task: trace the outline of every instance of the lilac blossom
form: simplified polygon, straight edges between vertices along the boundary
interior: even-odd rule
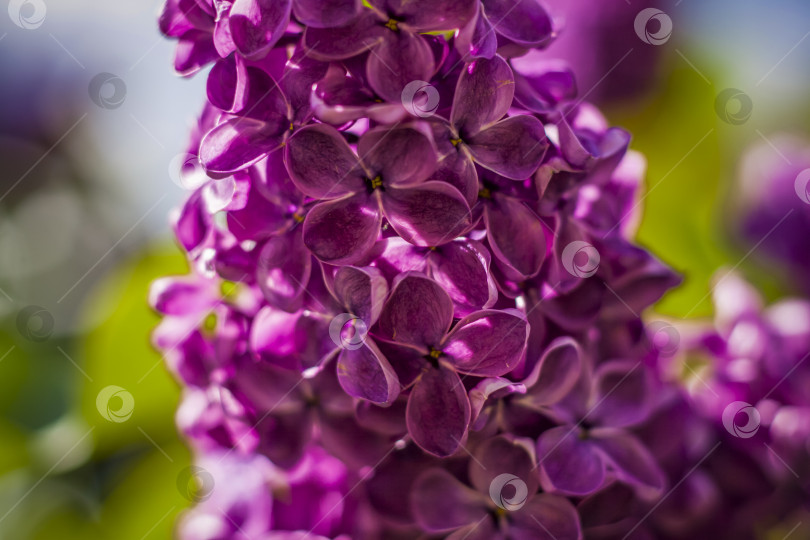
[[[663,362],[640,316],[681,279],[632,239],[639,217],[634,198],[643,182],[644,158],[628,149],[630,137],[579,96],[572,71],[553,59],[557,24],[539,1],[455,0],[424,2],[329,0],[168,0],[160,19],[162,33],[178,40],[176,71],[186,76],[209,66],[205,105],[187,150],[202,165],[185,202],[171,218],[176,237],[190,264],[190,274],[156,281],[149,302],[164,317],[152,337],[184,391],[175,421],[195,453],[195,463],[215,479],[210,496],[183,514],[178,530],[181,538],[287,540],[369,538],[605,538],[604,531],[657,531],[678,513],[676,504],[642,525],[643,512],[664,501],[663,491],[694,463],[694,453],[661,447],[654,420],[687,402],[672,383],[655,379]],[[585,245],[599,255],[588,272],[579,271],[569,247]],[[706,473],[708,489],[689,484],[709,502],[722,485]],[[685,520],[701,521],[700,508],[688,507]],[[413,83],[425,95],[403,92]],[[542,49],[543,61],[526,60]]]

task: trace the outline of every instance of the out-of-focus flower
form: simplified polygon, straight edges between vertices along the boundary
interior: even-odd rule
[[[782,265],[804,293],[810,292],[810,280],[806,269],[810,266],[810,255],[806,247],[806,239],[810,231],[810,142],[796,136],[781,134],[768,137],[777,150],[764,142],[756,145],[743,154],[737,181],[732,184],[732,199],[736,204],[735,213],[734,232],[748,249],[757,246],[752,255],[768,263]]]

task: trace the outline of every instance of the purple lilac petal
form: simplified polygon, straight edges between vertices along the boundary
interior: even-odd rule
[[[197,72],[209,63],[219,58],[219,54],[211,42],[207,40],[208,34],[197,30],[190,30],[184,34],[179,39],[175,53],[174,66],[176,71],[183,76],[190,76]]]
[[[468,204],[472,207],[475,203],[478,197],[478,174],[476,170],[475,165],[467,153],[461,150],[455,148],[442,158],[437,169],[431,176],[431,180],[446,182],[460,191],[464,196]]]
[[[403,89],[410,81],[430,80],[435,71],[434,56],[428,42],[419,35],[406,31],[392,32],[387,30],[383,35],[381,42],[371,50],[367,63],[367,75],[370,86],[380,97],[389,102],[401,102]]]
[[[658,493],[662,492],[664,485],[664,475],[657,464],[656,459],[650,452],[636,437],[621,429],[611,428],[598,428],[591,431],[593,444],[611,466],[617,477],[626,482],[648,488]]]
[[[521,180],[528,178],[536,171],[543,159],[548,145],[542,123],[534,117],[522,115],[508,118],[494,124],[466,140],[469,149],[476,162],[482,166],[510,179]]]
[[[349,312],[361,318],[366,324],[370,328],[378,319],[388,292],[388,284],[378,269],[369,267],[359,268],[344,266],[337,271],[334,281],[334,289],[336,297]]]
[[[482,415],[483,410],[490,398],[503,397],[515,393],[525,393],[526,389],[523,384],[517,383],[505,378],[498,377],[484,379],[469,391],[468,395],[471,405],[472,430],[476,430],[482,427],[482,425],[487,419],[478,420]]]
[[[285,153],[285,161],[291,178],[295,184],[304,194],[317,199],[332,199],[364,189],[364,174],[357,157],[343,137],[337,130],[325,124],[316,124],[299,129],[287,142]]]
[[[501,376],[511,371],[522,358],[525,351],[529,330],[524,314],[516,310],[486,310],[474,313],[462,319],[448,335],[442,345],[442,352],[448,360],[460,372],[478,376]]]
[[[332,264],[353,264],[362,260],[364,255],[372,248],[379,235],[382,218],[378,203],[371,196],[361,193],[330,201],[319,203],[308,213],[305,221],[303,234],[305,244],[317,258],[324,262]]]
[[[589,418],[593,421],[607,426],[620,427],[636,424],[643,420],[650,414],[652,399],[648,370],[640,362],[620,361],[614,361],[600,365],[596,370],[594,383],[597,404],[590,413]]]
[[[541,473],[541,484],[546,491],[556,491],[571,495],[586,495],[595,491],[601,487],[604,482],[605,474],[604,466],[601,459],[588,442],[581,439],[578,429],[573,426],[563,425],[545,431],[539,438],[537,442],[537,457],[539,461]]]
[[[319,365],[336,346],[328,337],[328,323],[300,312],[292,314],[266,306],[255,317],[251,328],[249,344],[252,352],[262,361],[282,368],[300,370]],[[310,333],[325,337],[321,339],[310,339]]]
[[[229,25],[233,41],[240,54],[249,58],[264,56],[267,52],[278,40],[284,32],[289,22],[292,0],[234,0],[229,13]]]
[[[505,60],[498,55],[490,59],[479,58],[464,66],[457,84],[450,121],[462,138],[472,136],[488,126],[496,122],[505,115],[511,105],[514,94],[514,80],[511,69]]]
[[[571,391],[579,378],[584,362],[581,349],[575,340],[569,337],[560,337],[551,342],[535,367],[529,375],[523,382],[527,389],[525,401],[535,406],[545,406],[558,402]]]
[[[456,29],[462,26],[472,17],[476,10],[475,3],[465,0],[373,0],[371,3],[388,12],[396,15],[406,22],[408,26],[421,32],[425,32]]]
[[[346,24],[359,14],[362,8],[362,2],[359,0],[294,0],[293,5],[293,11],[295,16],[300,22],[308,27],[323,28],[336,27],[341,26]]]
[[[491,23],[487,17],[480,10],[475,18],[462,29],[456,42],[456,46],[461,54],[466,57],[467,53],[472,58],[483,58],[490,59],[495,56],[497,49],[497,36]]]
[[[543,225],[537,216],[520,200],[510,197],[496,194],[484,210],[484,215],[489,243],[494,255],[516,272],[525,277],[533,276],[539,272],[546,255],[546,237]]]
[[[493,279],[489,271],[491,260],[488,250],[478,242],[471,240],[458,239],[437,248],[428,255],[427,259],[431,277],[443,287],[455,304],[455,315],[460,316],[468,315],[477,310],[489,308],[497,301],[497,290]]]
[[[428,367],[417,381],[410,394],[406,412],[408,430],[415,443],[425,451],[440,457],[451,456],[465,442],[471,413],[470,406],[466,391],[458,375],[451,369],[439,363],[439,367]]]
[[[275,306],[289,311],[294,308],[296,302],[304,292],[306,285],[309,281],[312,267],[312,257],[304,245],[300,227],[295,231],[271,238],[262,246],[256,266],[256,278],[260,288],[268,302]]]
[[[371,339],[366,338],[361,347],[341,350],[337,360],[337,368],[338,378],[343,389],[351,396],[363,399],[382,405],[388,405],[394,401],[399,393],[399,382],[395,373],[386,359]]]
[[[302,43],[311,52],[314,58],[322,60],[338,60],[350,58],[378,45],[382,40],[385,32],[389,32],[382,24],[378,16],[370,10],[363,10],[360,15],[340,27],[328,28],[321,28],[309,27],[304,31]]]
[[[498,33],[518,44],[528,47],[541,47],[547,44],[552,37],[553,28],[551,18],[537,0],[482,0],[487,17],[492,21]]]
[[[510,529],[510,538],[517,540],[579,540],[583,538],[578,512],[567,498],[549,494],[542,493],[532,498],[529,502],[514,515],[514,520]]]
[[[482,520],[487,514],[487,505],[483,495],[469,488],[444,469],[435,468],[423,472],[415,482],[411,492],[411,502],[416,519],[420,526],[427,531],[432,532],[450,531]]]
[[[445,244],[464,233],[471,225],[470,210],[463,195],[450,185],[442,182],[429,181],[412,188],[388,188],[382,198],[383,211],[390,224],[403,239],[416,245],[433,247]]]
[[[417,184],[427,179],[436,168],[436,152],[430,137],[430,132],[416,125],[412,127],[376,128],[365,133],[358,143],[358,153],[365,167],[374,175],[380,175],[385,186]]]
[[[288,128],[286,120],[279,118],[269,122],[246,117],[231,118],[220,124],[206,135],[200,145],[200,160],[208,173],[219,177],[226,176],[254,164],[270,153],[281,147],[287,134]]]
[[[394,283],[389,297],[384,307],[378,323],[378,330],[381,336],[390,340],[427,349],[438,346],[449,328],[453,318],[453,307],[452,300],[437,282],[423,275],[413,272],[399,275]]]
[[[474,488],[481,493],[489,495],[492,482],[500,475],[506,473],[515,476],[527,485],[528,499],[536,492],[539,486],[539,482],[536,471],[533,445],[531,441],[518,439],[512,440],[504,436],[498,436],[489,439],[477,446],[474,452],[475,460],[470,460],[469,469],[470,481]]]

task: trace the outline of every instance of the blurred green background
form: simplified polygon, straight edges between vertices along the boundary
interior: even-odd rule
[[[111,3],[63,0],[46,2],[47,13],[40,27],[25,30],[0,13],[0,64],[4,73],[0,89],[0,318],[0,539],[144,539],[171,537],[174,519],[188,504],[176,480],[191,458],[175,431],[173,417],[180,391],[149,344],[149,332],[159,320],[145,304],[148,285],[157,276],[185,272],[185,262],[171,240],[166,215],[183,196],[169,169],[172,158],[183,151],[187,131],[204,96],[204,75],[188,82],[175,78],[170,67],[173,45],[159,37],[154,20],[160,4],[121,0]],[[659,5],[673,20],[673,38],[658,47],[641,42],[632,32],[632,17],[625,29],[634,50],[655,47],[654,61],[642,67],[649,84],[623,99],[602,95],[601,86],[622,87],[621,70],[612,71],[612,61],[602,64],[591,97],[603,108],[611,122],[631,130],[634,149],[646,154],[648,171],[639,240],[685,276],[684,284],[656,306],[660,313],[674,317],[710,316],[710,277],[720,266],[738,267],[772,297],[786,293],[777,274],[757,264],[729,240],[730,205],[738,159],[750,144],[763,144],[777,131],[810,132],[808,104],[810,40],[805,42],[810,6],[798,1],[677,1]],[[726,88],[739,88],[753,99],[752,118],[740,125],[729,125],[715,112],[716,95]],[[88,97],[88,83],[99,73],[112,73],[126,84],[125,100],[119,108],[97,107]],[[120,423],[106,420],[95,405],[98,393],[113,384],[131,393],[135,405],[131,417]]]

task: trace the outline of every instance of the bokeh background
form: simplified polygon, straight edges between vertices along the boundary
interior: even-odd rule
[[[0,9],[0,539],[146,539],[171,537],[175,516],[190,504],[184,473],[191,457],[174,430],[173,414],[180,392],[147,339],[158,318],[146,305],[147,286],[156,276],[185,272],[185,262],[171,239],[167,215],[183,196],[178,170],[188,133],[205,93],[205,73],[186,81],[172,74],[173,44],[159,36],[155,23],[160,1],[8,0],[8,16]],[[685,276],[684,284],[655,306],[660,314],[678,319],[711,316],[711,276],[721,266],[736,268],[773,298],[793,292],[777,267],[733,239],[740,159],[756,144],[773,159],[790,161],[778,148],[783,133],[810,134],[810,3],[802,0],[673,0],[654,4],[672,21],[672,37],[657,46],[640,40],[632,25],[638,12],[652,3],[641,0],[548,0],[544,3],[568,24],[548,56],[563,55],[580,66],[580,94],[604,108],[610,121],[633,132],[633,148],[647,155],[648,173],[639,240]],[[123,388],[134,400],[131,417],[107,419],[96,405],[98,393],[112,385]],[[113,392],[111,411],[120,408],[124,395]]]

